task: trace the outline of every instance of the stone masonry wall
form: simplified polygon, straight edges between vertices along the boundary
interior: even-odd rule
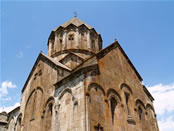
[[[84,102],[84,90],[83,79],[83,75],[80,75],[80,76],[66,83],[66,84],[59,87],[55,90],[55,97],[56,101],[55,108],[56,106],[55,115],[55,121],[52,123],[55,123],[54,128],[54,130],[69,131],[84,131],[85,129],[85,112],[84,107],[85,109]]]
[[[145,93],[142,87],[143,86],[134,71],[121,52],[119,48],[115,48],[106,55],[104,57],[100,58],[98,62],[99,66],[99,75],[91,76],[91,83],[87,85],[88,89],[89,97],[88,107],[89,115],[88,120],[89,118],[89,126],[91,131],[99,129],[104,130],[113,131],[117,130],[124,131],[158,131],[157,121],[156,120],[152,102]],[[115,100],[115,106],[113,101],[113,100]],[[150,117],[147,116],[150,115]]]
[[[47,101],[50,96],[53,96],[54,90],[54,86],[53,86],[57,81],[58,80],[67,75],[67,72],[60,68],[60,69],[48,64],[47,61],[39,61],[36,68],[33,73],[33,74],[28,83],[22,95],[21,108],[20,112],[22,115],[22,127],[21,127],[23,131],[35,131],[41,130],[42,123],[42,119],[41,117],[43,114],[45,105]]]

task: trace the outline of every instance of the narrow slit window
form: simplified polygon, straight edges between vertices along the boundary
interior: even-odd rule
[[[126,105],[127,111],[129,115],[129,103],[128,105],[129,99],[129,94],[127,93],[125,93]]]
[[[117,103],[115,99],[113,98],[112,97],[110,101],[111,105],[111,111],[112,119],[112,123],[114,123],[114,120],[115,110]]]
[[[54,51],[54,40],[51,39],[50,41],[51,41],[50,45],[51,43],[51,50]]]
[[[141,107],[138,107],[138,112],[139,120],[143,119],[142,118],[142,111]]]
[[[94,49],[95,47],[95,40],[92,40],[91,43],[91,48]]]
[[[60,44],[62,44],[62,39],[59,39]]]
[[[52,116],[52,110],[53,104],[51,102],[49,105],[49,111],[51,114]]]

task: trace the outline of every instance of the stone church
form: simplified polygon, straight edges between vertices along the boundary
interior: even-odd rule
[[[93,27],[85,23],[76,17],[75,17],[52,31],[48,39],[48,55],[40,53],[28,77],[22,90],[21,106],[8,113],[0,113],[0,131],[82,131],[159,131],[155,111],[153,105],[154,98],[142,83],[142,78],[120,45],[117,40],[104,49],[102,47],[102,37]],[[5,120],[3,124],[3,119]]]

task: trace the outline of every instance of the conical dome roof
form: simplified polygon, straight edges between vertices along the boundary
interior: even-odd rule
[[[76,17],[73,17],[73,18],[60,26],[54,30],[52,31],[56,31],[59,27],[61,27],[65,28],[71,24],[72,24],[78,27],[82,25],[84,25],[89,29],[93,29],[93,27],[85,23],[81,20]]]
[[[94,28],[91,26],[85,23],[81,20],[76,17],[73,17],[72,19],[59,26],[59,27],[52,31],[48,39],[48,55],[59,61],[62,60],[63,64],[65,62],[66,64],[66,60],[64,61],[63,62],[62,58],[66,58],[66,55],[72,55],[72,53],[76,53],[74,54],[72,59],[75,60],[73,61],[80,60],[76,63],[80,62],[81,59],[76,57],[77,54],[85,60],[86,59],[90,56],[94,54],[102,49],[102,39],[100,34],[96,32]]]

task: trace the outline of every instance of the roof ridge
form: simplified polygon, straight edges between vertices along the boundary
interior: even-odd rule
[[[53,58],[46,55],[41,52],[40,52],[31,70],[27,78],[27,80],[26,80],[22,89],[22,93],[24,91],[28,82],[30,78],[33,73],[34,69],[35,71],[36,65],[37,65],[39,60],[43,58],[45,58],[49,60],[51,62],[57,66],[58,66],[71,72],[73,70],[67,67],[61,63],[54,60]]]
[[[82,25],[84,25],[89,29],[93,29],[93,27],[87,24],[78,18],[77,17],[73,17],[73,18],[61,25],[53,30],[54,31],[55,31],[60,27],[66,28],[67,27],[71,24],[72,24],[78,27]]]
[[[59,62],[54,60],[52,57],[46,55],[41,52],[42,55],[57,65],[66,69],[70,71],[71,71],[71,69]]]

